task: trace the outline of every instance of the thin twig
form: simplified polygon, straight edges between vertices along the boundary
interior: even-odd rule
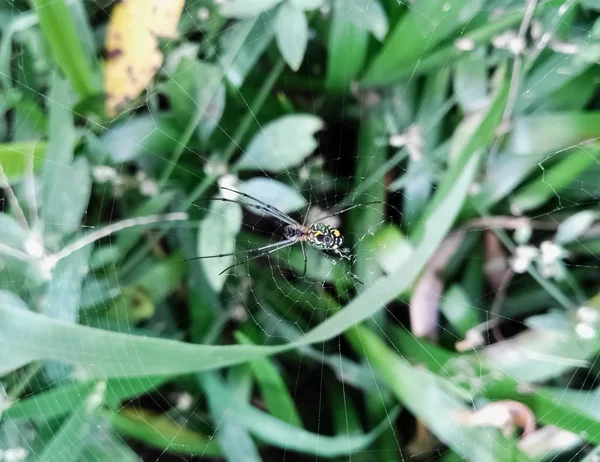
[[[131,218],[107,226],[89,234],[62,249],[54,254],[48,257],[46,262],[52,269],[57,262],[75,252],[98,240],[125,229],[137,226],[152,224],[160,222],[182,221],[188,219],[188,214],[184,212],[175,212],[173,213]]]
[[[506,106],[503,115],[502,121],[500,126],[505,128],[509,126],[516,103],[521,83],[521,77],[522,57],[525,50],[525,35],[531,24],[537,6],[538,0],[526,0],[527,5],[523,19],[520,26],[517,38],[519,47],[516,52],[514,57],[510,83]],[[490,150],[489,158],[493,160],[497,152],[503,139],[508,130],[504,130],[503,133],[497,136]]]

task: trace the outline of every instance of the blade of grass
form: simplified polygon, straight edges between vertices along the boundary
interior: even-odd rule
[[[68,78],[73,88],[81,98],[88,97],[97,92],[93,85],[93,75],[82,46],[82,42],[77,35],[69,10],[64,0],[32,0],[38,16],[41,28],[49,44],[55,58],[62,71]]]
[[[199,382],[206,393],[217,439],[222,447],[225,459],[234,462],[242,460],[250,462],[262,460],[253,441],[235,413],[235,409],[246,404],[235,395],[240,391],[231,389],[224,384],[214,372],[210,372],[198,377]]]
[[[383,47],[366,70],[362,83],[367,86],[384,85],[396,80],[401,73],[407,73],[409,69],[414,69],[419,60],[423,58],[426,52],[431,49],[463,24],[469,21],[478,11],[482,4],[478,3],[474,4],[469,0],[429,0],[429,1],[413,3],[408,11],[400,20],[394,29],[388,36]]]
[[[365,60],[369,33],[366,29],[357,27],[352,21],[352,12],[343,2],[334,2],[332,19],[330,27],[328,43],[327,70],[325,80],[325,87],[332,92],[343,92],[349,90],[350,85],[362,68]]]
[[[133,410],[125,407],[118,412],[103,411],[104,415],[111,424],[114,430],[120,434],[140,441],[151,447],[170,452],[189,455],[218,458],[224,456],[220,445],[216,440],[207,438],[203,435],[186,428],[180,426],[163,414],[158,414],[140,409]]]
[[[528,460],[515,446],[511,446],[499,432],[487,428],[467,427],[459,425],[457,421],[457,413],[472,410],[469,406],[445,384],[444,380],[425,370],[415,369],[392,350],[372,332],[363,326],[358,326],[347,333],[347,337],[356,351],[367,359],[388,385],[399,400],[414,414],[424,421],[437,437],[453,450],[468,460],[505,461],[524,461]],[[423,390],[427,390],[427,399],[423,399]]]
[[[302,421],[291,396],[279,372],[270,360],[266,358],[261,358],[251,362],[251,371],[256,380],[267,408],[272,415],[291,425],[302,428],[303,426]],[[252,344],[252,341],[246,336],[240,332],[236,332],[236,337],[241,344]]]
[[[600,145],[594,144],[580,149],[576,149],[565,158],[553,166],[547,169],[543,169],[542,163],[538,164],[542,170],[540,177],[527,185],[522,189],[516,192],[510,200],[511,206],[520,213],[529,211],[540,207],[550,200],[554,197],[560,202],[560,193],[577,179],[579,175],[592,165],[599,162],[600,156]]]
[[[41,462],[50,462],[58,460],[66,462],[73,461],[77,461],[85,443],[85,435],[92,431],[92,421],[103,402],[106,385],[104,382],[99,382],[87,396],[85,400],[75,409],[58,431],[37,460]]]

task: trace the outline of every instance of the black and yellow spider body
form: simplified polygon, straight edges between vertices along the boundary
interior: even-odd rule
[[[299,241],[307,242],[318,250],[327,251],[333,251],[342,247],[344,240],[339,230],[323,223],[316,223],[309,226],[302,226],[288,225],[284,230],[284,237],[287,239],[291,239]]]
[[[306,275],[307,259],[303,243],[307,243],[318,250],[322,251],[332,260],[332,256],[329,253],[338,258],[348,259],[352,264],[355,260],[349,248],[343,248],[344,238],[339,230],[324,223],[323,220],[340,214],[356,208],[371,204],[380,203],[380,201],[370,202],[348,206],[328,215],[318,219],[308,224],[300,223],[275,207],[248,194],[228,188],[222,186],[222,189],[238,194],[239,198],[233,199],[220,197],[205,200],[212,200],[236,203],[265,214],[285,224],[284,233],[284,240],[239,252],[235,252],[204,256],[200,256],[192,259],[218,258],[232,256],[244,255],[246,258],[227,267],[220,274],[234,267],[256,258],[269,255],[281,249],[300,243],[302,250],[304,262],[304,268],[302,276]],[[344,269],[347,275],[356,281],[363,284],[355,275]],[[195,202],[196,206],[200,201]]]

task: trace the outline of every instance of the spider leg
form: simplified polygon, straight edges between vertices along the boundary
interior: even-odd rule
[[[273,207],[278,213],[276,213],[269,207],[257,204],[252,204],[244,201],[224,198],[207,198],[205,199],[200,199],[192,203],[197,207],[200,208],[198,204],[199,202],[212,201],[218,201],[234,203],[253,208],[260,210],[266,213],[270,216],[275,218],[289,225],[300,226],[296,221],[279,211]]]
[[[288,247],[292,245],[297,241],[291,240],[289,241],[283,241],[282,245],[249,257],[242,261],[233,264],[229,266],[220,272],[219,275],[221,275],[230,269],[248,262],[254,259],[271,254],[281,249]]]
[[[229,256],[248,255],[256,252],[260,254],[265,254],[262,252],[272,249],[276,250],[292,244],[297,240],[293,239],[291,240],[286,240],[266,245],[261,247],[235,252],[203,256],[196,257],[184,260],[185,261],[189,261],[205,259],[212,258],[220,258]]]
[[[307,271],[307,257],[305,248],[304,243],[305,242],[301,241],[301,248],[302,250],[304,263],[303,264],[303,272],[301,278],[305,276]]]
[[[369,205],[385,203],[384,201],[373,201],[371,202],[367,202],[346,207],[338,211],[325,216],[313,221],[308,225],[309,227],[315,224],[324,220],[341,214],[353,209]]]
[[[362,285],[364,285],[364,282],[359,279],[355,274],[348,270],[342,265],[340,265],[340,266],[346,275],[348,277],[361,284]],[[330,255],[326,253],[324,254],[332,261],[334,265],[338,265],[340,261],[335,259]],[[342,258],[347,258],[349,259],[354,256],[343,255],[339,254],[336,251],[336,255],[340,256]]]
[[[244,197],[252,200],[263,206],[259,207],[255,204],[247,204],[255,207],[279,217],[284,221],[289,220],[287,221],[292,222],[287,224],[296,224],[296,225],[300,224],[290,217],[285,213],[275,207],[252,196],[248,194],[229,188],[225,187],[221,187],[221,188],[235,193]]]

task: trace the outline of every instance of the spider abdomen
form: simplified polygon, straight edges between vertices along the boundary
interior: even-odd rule
[[[317,249],[322,250],[335,250],[339,248],[343,245],[343,237],[338,229],[322,223],[318,223],[311,226],[306,230],[307,234],[306,240]]]

